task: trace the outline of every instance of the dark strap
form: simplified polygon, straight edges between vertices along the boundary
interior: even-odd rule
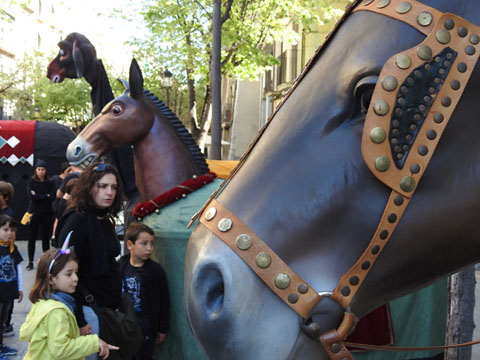
[[[458,344],[439,346],[414,347],[399,347],[395,346],[395,347],[376,345],[365,344],[346,342],[342,343],[345,345],[351,347],[359,348],[367,350],[395,351],[422,351],[441,350],[453,348],[458,348],[462,347],[475,345],[480,343],[480,340],[479,340]]]
[[[88,289],[83,286],[82,284],[78,284],[77,288],[83,296],[85,301],[89,307],[91,307],[94,311],[98,318],[100,323],[104,320],[103,319],[101,311],[99,307],[96,303],[94,296],[90,293]]]

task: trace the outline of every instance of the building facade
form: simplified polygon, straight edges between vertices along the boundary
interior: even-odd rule
[[[297,24],[291,24],[293,30],[298,33],[298,43],[292,43],[275,42],[268,50],[275,56],[279,63],[270,70],[261,75],[258,81],[238,81],[225,79],[222,94],[224,112],[223,117],[223,140],[230,143],[228,152],[224,149],[224,159],[237,160],[244,154],[251,142],[279,104],[317,48],[321,45],[339,18],[333,18],[327,23],[313,25],[308,31]],[[351,1],[345,0],[335,1],[330,5],[342,10]],[[226,117],[229,112],[230,118]]]
[[[63,30],[71,17],[73,13],[72,8],[63,1],[47,0],[32,0],[28,5],[22,6],[17,5],[3,6],[0,9],[2,17],[0,21],[0,72],[3,74],[14,74],[16,69],[17,62],[20,62],[26,55],[33,54],[34,50],[46,54],[53,53],[56,49],[58,41],[65,35]],[[14,112],[14,107],[12,103],[6,101],[0,103],[0,119],[13,119],[15,115]]]

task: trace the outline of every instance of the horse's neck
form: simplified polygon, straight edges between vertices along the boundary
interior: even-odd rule
[[[155,116],[154,124],[148,135],[134,145],[135,175],[136,183],[143,201],[148,201],[180,184],[198,173],[198,168],[188,150],[179,139],[172,128],[164,124]]]
[[[91,86],[91,93],[90,93],[93,106],[93,112],[95,116],[99,114],[104,106],[114,98],[112,90],[102,61],[98,59],[94,59],[86,70],[84,76],[86,80]]]

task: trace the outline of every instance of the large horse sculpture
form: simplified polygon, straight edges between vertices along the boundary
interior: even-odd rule
[[[72,163],[85,158],[93,161],[116,146],[128,144],[133,144],[136,181],[142,201],[134,210],[135,216],[140,219],[148,215],[143,221],[155,231],[156,242],[154,258],[165,268],[170,293],[171,313],[170,327],[166,341],[159,348],[159,358],[174,359],[203,359],[204,355],[190,331],[185,315],[183,303],[183,271],[186,246],[191,232],[185,228],[192,214],[198,210],[219,184],[214,178],[203,155],[188,131],[165,104],[148,91],[143,89],[143,78],[135,59],[131,66],[129,84],[125,93],[108,104],[103,110],[78,136],[67,148],[67,157]]]
[[[92,111],[95,116],[99,114],[104,106],[114,98],[114,95],[104,66],[102,60],[97,58],[96,49],[87,37],[79,33],[73,32],[68,35],[58,43],[59,48],[59,52],[55,58],[49,63],[47,70],[47,77],[53,83],[62,83],[66,78],[73,79],[84,77],[91,87],[91,91]],[[139,196],[135,181],[135,177],[133,165],[133,154],[129,144],[121,147],[117,147],[111,150],[108,154],[109,159],[119,170],[126,192],[128,200],[125,213],[125,224],[129,223],[133,206],[138,202]],[[82,166],[88,165],[88,160],[84,159],[80,159],[73,165]]]
[[[323,47],[316,53],[230,178],[199,215],[200,222],[191,237],[187,251],[185,277],[186,310],[194,333],[211,359],[352,359],[341,342],[351,327],[355,315],[360,317],[382,304],[419,289],[480,259],[476,221],[480,209],[478,180],[480,176],[479,105],[480,72],[476,66],[480,45],[480,18],[480,9],[474,0],[436,1],[367,0],[354,2]]]

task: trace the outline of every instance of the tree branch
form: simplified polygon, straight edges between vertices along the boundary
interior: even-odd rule
[[[230,13],[233,2],[233,0],[228,0],[227,2],[226,9],[224,14],[221,18],[221,24],[222,24],[227,21],[230,17]]]

